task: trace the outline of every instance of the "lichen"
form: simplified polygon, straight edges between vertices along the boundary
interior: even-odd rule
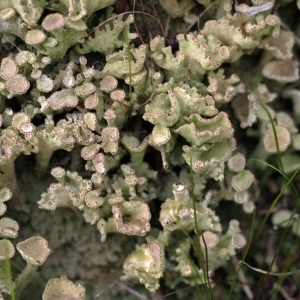
[[[0,3],[1,60],[0,65],[0,222],[0,244],[1,260],[7,257],[18,262],[11,239],[17,238],[16,248],[28,263],[24,270],[14,272],[12,280],[19,298],[24,293],[38,266],[45,262],[42,278],[47,284],[42,298],[65,297],[84,299],[85,289],[60,275],[66,274],[72,280],[83,280],[87,290],[99,280],[102,289],[109,280],[100,274],[106,268],[113,268],[119,279],[122,264],[124,280],[135,279],[151,292],[166,288],[176,289],[182,283],[191,286],[213,284],[213,274],[246,245],[248,238],[239,226],[249,232],[241,215],[236,215],[233,210],[242,208],[246,214],[253,213],[260,198],[260,173],[266,166],[255,168],[249,160],[251,156],[272,163],[273,154],[278,154],[288,174],[299,167],[300,134],[298,129],[300,112],[299,87],[286,85],[299,81],[299,64],[293,48],[297,41],[296,36],[284,26],[280,10],[288,3],[276,3],[276,15],[271,2],[254,1],[250,7],[246,4],[235,5],[231,0],[211,1],[201,0],[177,1],[162,1],[153,19],[146,13],[149,3],[133,14],[124,1],[65,0],[61,1],[17,1],[5,0]],[[282,226],[291,215],[289,211],[272,215],[274,225]],[[1,271],[1,293],[11,293],[5,274]],[[293,101],[293,112],[289,115],[282,100],[282,96]],[[299,235],[299,222],[292,219],[292,233]],[[155,20],[159,24],[167,24],[157,36]],[[147,38],[136,27],[152,25],[146,31]],[[197,32],[190,31],[196,19],[200,25]],[[204,265],[193,259],[201,255]],[[285,219],[282,224],[277,220],[284,215]],[[54,256],[46,259],[52,249]],[[73,254],[64,255],[68,248]],[[5,247],[10,251],[7,255],[3,252]],[[183,34],[185,25],[189,30]]]

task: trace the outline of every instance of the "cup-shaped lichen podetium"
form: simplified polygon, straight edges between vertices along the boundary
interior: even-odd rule
[[[0,219],[0,235],[1,237],[10,238],[16,238],[18,235],[19,227],[18,223],[14,220],[10,218],[6,217],[4,217]]]
[[[154,240],[146,244],[141,245],[138,249],[131,253],[125,260],[123,264],[123,268],[125,275],[120,278],[124,280],[131,279],[135,277],[139,279],[140,283],[144,284],[147,289],[151,291],[156,291],[159,287],[159,279],[163,276],[164,266],[164,250],[161,244],[158,241]]]
[[[281,126],[275,126],[275,129],[278,142],[278,150],[277,148],[275,135],[273,131],[273,128],[271,127],[265,132],[263,140],[264,144],[265,150],[270,153],[283,152],[287,149],[291,142],[291,135],[290,133],[285,127]]]
[[[77,285],[75,284],[71,281],[66,278],[66,276],[61,276],[61,278],[54,278],[49,280],[44,291],[42,298],[44,300],[53,300],[57,299],[74,300],[81,300],[85,299],[85,291],[84,287],[79,284]]]
[[[149,207],[146,203],[144,203],[137,201],[124,201],[120,203],[113,205],[112,208],[113,217],[115,222],[117,231],[123,234],[129,235],[133,235],[144,236],[151,228],[150,223],[151,215]]]
[[[5,212],[7,208],[5,204],[3,203],[11,199],[12,195],[12,191],[8,188],[3,188],[1,189],[0,190],[0,216],[2,216]]]
[[[10,240],[6,239],[1,239],[0,242],[0,261],[5,259],[9,259],[13,257],[15,253],[15,249],[13,245]]]
[[[19,295],[26,286],[31,280],[39,266],[43,264],[51,251],[48,247],[48,242],[43,238],[39,236],[33,236],[23,241],[18,243],[16,247],[22,257],[26,260],[27,264],[25,268],[20,275],[16,278],[16,287],[15,291],[17,296]]]

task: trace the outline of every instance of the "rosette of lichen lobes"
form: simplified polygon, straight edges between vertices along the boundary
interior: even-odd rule
[[[61,276],[61,278],[54,278],[49,280],[44,291],[42,300],[64,299],[83,300],[85,299],[85,288],[81,285],[80,284],[76,285],[76,284],[69,280],[68,280],[66,276]]]
[[[249,21],[249,16],[242,16],[242,23],[237,21],[236,17],[230,18],[226,17],[216,20],[210,20],[205,23],[204,27],[201,31],[201,34],[207,36],[211,35],[218,39],[226,46],[227,46],[230,52],[230,60],[233,62],[240,58],[244,54],[256,48],[259,44],[264,36],[269,35],[278,36],[280,29],[280,19],[274,15],[269,15],[265,17],[259,14]]]
[[[223,44],[219,39],[212,35],[200,35],[194,36],[192,33],[185,36],[182,33],[176,36],[179,44],[179,52],[178,50],[174,56],[171,46],[165,47],[165,39],[159,36],[155,37],[150,43],[151,57],[158,66],[165,70],[165,74],[169,80],[172,76],[177,81],[183,80],[186,81],[186,78],[194,79],[196,80],[202,77],[207,71],[216,69],[224,62],[230,59],[230,48]]]
[[[260,42],[249,36],[244,35],[240,27],[237,22],[236,24],[227,18],[222,18],[218,20],[211,20],[206,22],[203,29],[201,33],[205,35],[212,35],[219,39],[223,44],[227,46],[230,50],[235,52],[233,57],[231,57],[231,62],[233,58],[235,62],[243,53],[242,49],[254,49]],[[238,45],[241,50],[237,50],[237,45]]]
[[[210,95],[203,97],[197,93],[196,89],[186,86],[165,90],[173,83],[172,79],[170,82],[158,87],[159,93],[157,93],[150,104],[146,106],[143,118],[156,125],[152,131],[149,141],[151,145],[161,151],[162,157],[166,166],[165,155],[173,149],[177,133],[183,137],[195,147],[203,147],[197,150],[198,154],[197,157],[193,157],[193,162],[197,164],[193,168],[194,172],[197,168],[199,172],[205,170],[205,174],[214,178],[221,178],[224,167],[224,163],[230,156],[234,148],[230,142],[225,142],[233,137],[233,127],[225,112],[218,112],[214,105],[214,101]],[[224,144],[221,149],[225,151],[213,151],[215,142],[219,145]],[[200,162],[200,153],[202,153],[202,159],[211,161],[209,162]],[[189,164],[189,158],[184,154],[185,161]],[[217,170],[218,165],[219,169],[218,175],[216,174]]]
[[[231,55],[230,48],[222,43],[218,37],[210,34],[204,35],[199,35],[195,36],[192,34],[188,34],[185,36],[182,34],[176,36],[179,43],[180,52],[184,55],[186,62],[186,67],[191,69],[194,76],[198,76],[205,73],[208,70],[213,70],[218,68],[226,60],[230,59]],[[198,68],[195,67],[198,66]]]
[[[229,120],[228,116],[225,112],[221,112],[214,117],[210,119],[206,119],[202,118],[199,114],[193,114],[189,117],[185,119],[186,123],[174,131],[182,136],[189,142],[194,145],[198,147],[208,143],[211,144],[219,142],[223,140],[229,139],[233,137],[234,130],[232,125]]]
[[[170,81],[157,86],[156,93],[151,102],[152,103],[146,105],[143,117],[146,120],[154,124],[168,127],[175,126],[175,128],[184,123],[184,117],[189,117],[192,113],[197,113],[204,116],[211,117],[216,115],[218,111],[215,107],[215,103],[212,97],[208,95],[202,96],[195,87],[192,87],[187,84],[182,84],[182,86],[177,86],[177,85],[172,78]]]

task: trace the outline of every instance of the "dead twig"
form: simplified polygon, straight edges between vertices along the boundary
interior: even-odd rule
[[[185,36],[197,22],[198,24],[198,32],[200,32],[200,27],[199,22],[202,16],[209,10],[218,3],[219,0],[215,0],[214,2],[210,4],[207,8],[205,8],[203,12],[201,12],[197,18],[196,18],[194,22],[191,23],[184,33]]]

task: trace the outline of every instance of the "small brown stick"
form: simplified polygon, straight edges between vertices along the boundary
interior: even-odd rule
[[[231,260],[234,265],[235,270],[238,271],[239,271],[238,276],[239,280],[244,283],[246,283],[247,284],[242,284],[242,287],[248,299],[254,299],[254,296],[248,284],[247,283],[247,279],[242,269],[239,269],[239,263],[236,258],[237,257],[232,257]]]
[[[140,108],[144,106],[149,102],[150,102],[155,95],[156,93],[156,91],[153,91],[149,98],[142,104],[138,107]]]
[[[94,299],[98,298],[107,290],[111,288],[116,285],[118,285],[121,289],[125,290],[129,293],[136,297],[138,299],[143,300],[147,300],[147,297],[144,295],[140,293],[129,287],[123,283],[117,280],[114,281],[114,282],[109,285],[106,289],[100,292],[94,296]]]
[[[12,45],[20,52],[21,52],[21,48],[20,50],[14,43],[10,41],[8,37],[4,34],[3,33],[3,37]]]
[[[154,12],[156,21],[157,21],[160,27],[162,34],[163,37],[167,36],[166,35],[163,28],[162,24],[159,18],[154,6],[152,4],[152,8]]]
[[[111,100],[116,102],[126,107],[128,111],[127,111],[126,115],[126,119],[124,125],[122,126],[123,128],[126,124],[129,118],[130,118],[133,111],[133,107],[129,106],[126,104],[118,100],[112,99]],[[156,93],[156,91],[153,91],[149,98],[143,103],[138,107],[138,109],[144,106],[153,99],[153,98]]]
[[[195,24],[198,23],[198,32],[200,32],[200,27],[199,22],[201,17],[210,9],[217,4],[219,0],[215,0],[214,2],[210,4],[207,8],[205,8],[203,12],[201,12],[195,21],[189,25],[189,26],[184,33],[185,36]]]
[[[146,15],[156,20],[160,25],[161,27],[161,25],[155,17],[150,14],[145,12],[135,11],[134,12],[130,11],[131,12],[125,12],[109,18],[103,22],[101,23],[92,30],[87,36],[87,37],[89,36],[98,29],[102,26],[111,21],[115,19],[119,16],[123,16],[129,14],[141,14]],[[163,30],[162,31],[163,33]]]
[[[171,19],[169,15],[168,16],[166,22],[165,29],[165,33],[164,31],[165,35],[164,37],[166,38],[168,35],[169,28],[170,22]]]

